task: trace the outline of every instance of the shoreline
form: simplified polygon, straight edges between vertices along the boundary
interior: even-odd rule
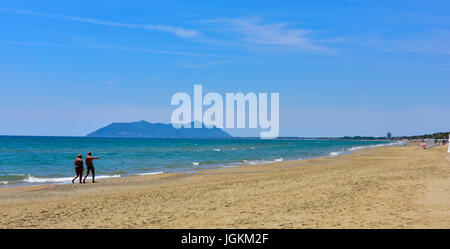
[[[270,164],[280,162],[289,162],[307,160],[317,158],[321,158],[341,156],[353,153],[357,151],[362,150],[380,147],[403,146],[407,145],[409,142],[401,141],[393,141],[393,140],[388,143],[351,147],[350,147],[340,151],[330,152],[329,154],[317,156],[295,159],[288,159],[286,160],[282,157],[276,159],[268,160],[260,159],[262,160],[253,160],[240,163],[236,162],[228,165],[218,165],[206,168],[194,169],[186,171],[168,171],[164,172],[163,170],[154,172],[145,172],[129,174],[122,174],[100,175],[96,176],[96,179],[104,179],[115,178],[130,177],[161,174],[176,173],[194,174],[199,171],[226,168],[230,168],[255,165]],[[59,185],[72,184],[69,179],[73,179],[73,176],[63,176],[56,178],[48,178],[30,175],[22,175],[29,178],[33,178],[35,182],[28,182],[9,185],[7,180],[0,182],[0,189],[5,188],[27,187],[34,186]],[[67,180],[57,180],[65,178]],[[38,182],[42,180],[42,183]]]
[[[421,151],[415,146],[396,146],[365,149],[341,156],[226,168],[202,170],[194,174],[177,173],[105,179],[96,184],[52,185],[6,188],[0,189],[1,228],[450,228],[450,172],[449,167],[450,157],[443,146]]]

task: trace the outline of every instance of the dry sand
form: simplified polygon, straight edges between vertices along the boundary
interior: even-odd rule
[[[168,174],[100,180],[97,184],[52,185],[31,187],[0,188],[0,228],[450,228],[450,156],[443,146],[421,151],[417,146],[377,148],[359,151],[349,155],[334,157],[202,171],[194,174]]]

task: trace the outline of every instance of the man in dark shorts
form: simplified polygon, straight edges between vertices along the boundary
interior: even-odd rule
[[[87,167],[87,172],[83,180],[83,182],[84,184],[87,177],[88,176],[90,171],[92,171],[92,182],[95,183],[95,171],[93,163],[94,158],[95,159],[99,159],[99,157],[93,157],[91,156],[91,152],[88,152],[88,156],[85,159],[85,160]]]
[[[76,176],[77,177],[73,178],[72,183],[79,177],[80,185],[82,182],[82,177],[84,169],[83,164],[82,155],[80,154],[78,154],[77,158],[74,163],[75,164],[75,168]]]

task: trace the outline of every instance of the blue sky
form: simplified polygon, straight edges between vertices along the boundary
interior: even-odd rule
[[[142,120],[168,123],[174,106],[170,106],[171,95],[179,91],[192,93],[194,84],[202,84],[205,92],[280,92],[280,136],[336,136],[353,135],[384,136],[389,130],[395,135],[410,135],[450,130],[450,1],[372,1],[368,0],[316,1],[196,1],[190,4],[185,1],[131,1],[0,1],[0,135],[84,135],[109,123]],[[233,130],[231,134],[242,136],[260,134],[251,130]]]

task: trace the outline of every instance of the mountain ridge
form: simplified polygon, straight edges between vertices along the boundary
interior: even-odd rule
[[[151,123],[144,120],[133,122],[120,122],[112,123],[86,135],[88,137],[112,137],[135,138],[231,138],[233,137],[218,127],[206,128],[202,122],[202,128],[193,128],[195,123],[196,122],[191,122],[191,128],[184,128],[184,127],[177,129],[170,124],[158,123]]]

